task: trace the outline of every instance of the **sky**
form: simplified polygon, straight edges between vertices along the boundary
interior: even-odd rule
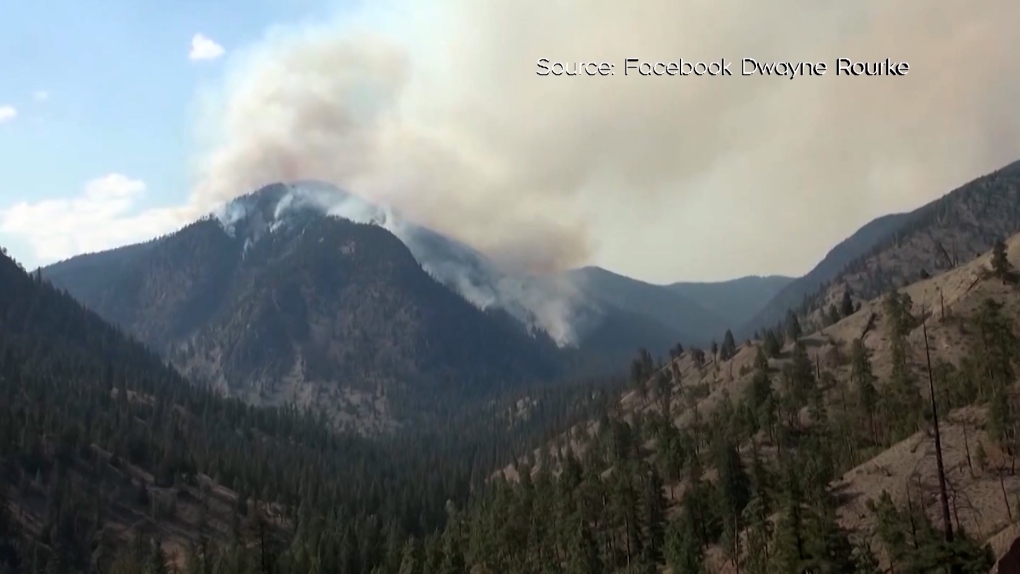
[[[1012,47],[1020,4],[1012,0],[863,0],[849,4],[789,0],[752,4],[735,0],[643,0],[633,3],[588,0],[484,2],[462,0],[337,2],[328,0],[106,1],[99,3],[50,0],[10,3],[0,23],[0,242],[27,268],[172,232],[223,202],[274,180],[326,180],[479,248],[503,264],[539,271],[594,264],[647,281],[718,280],[753,274],[803,275],[834,245],[876,216],[915,208],[972,179],[1020,158],[1020,52]],[[732,77],[643,76],[623,73],[627,57],[648,61],[729,61]],[[741,60],[825,62],[829,71],[821,77],[743,76]],[[908,62],[907,76],[836,77],[836,60]],[[565,62],[609,62],[611,76],[539,76],[538,59]]]

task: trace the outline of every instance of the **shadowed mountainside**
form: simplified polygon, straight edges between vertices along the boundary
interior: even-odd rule
[[[231,235],[213,218],[205,218],[153,243],[67,261],[43,270],[45,276],[106,318],[172,359],[183,373],[259,405],[292,402],[302,406],[322,405],[337,422],[354,422],[380,430],[420,410],[423,400],[437,409],[452,399],[467,401],[504,387],[553,378],[561,372],[555,345],[541,334],[531,334],[504,312],[480,310],[427,275],[402,242],[383,228],[305,212],[270,232],[255,236],[237,230]],[[276,208],[270,198],[265,198],[267,210]]]

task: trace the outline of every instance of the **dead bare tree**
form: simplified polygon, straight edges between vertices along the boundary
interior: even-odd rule
[[[961,422],[963,429],[963,434],[965,450],[966,460],[972,479],[975,476],[969,444],[968,431],[968,420],[963,420],[959,422]]]
[[[934,388],[934,384],[926,326],[926,317],[922,312],[922,330],[925,349],[933,423],[936,461],[938,475],[941,511],[945,530],[945,539],[946,543],[952,543],[954,539],[952,522],[948,499],[939,425],[937,403]]]

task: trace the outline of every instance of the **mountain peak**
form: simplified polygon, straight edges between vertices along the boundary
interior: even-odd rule
[[[220,222],[226,232],[233,236],[241,235],[255,241],[267,231],[272,231],[294,220],[314,216],[336,216],[358,223],[375,224],[388,228],[395,218],[389,209],[381,207],[327,183],[314,181],[303,181],[291,183],[272,183],[252,192],[233,199],[214,211],[211,216]]]
[[[498,309],[510,314],[532,331],[542,331],[562,346],[576,345],[578,336],[574,324],[578,310],[571,286],[505,272],[481,252],[450,237],[405,219],[388,206],[377,205],[328,183],[316,181],[300,181],[291,183],[275,183],[230,201],[212,214],[228,235],[244,242],[246,251],[264,237],[283,227],[302,226],[319,217],[336,217],[357,223],[375,225],[387,230],[403,242],[423,269],[437,281],[460,295],[481,311]]]

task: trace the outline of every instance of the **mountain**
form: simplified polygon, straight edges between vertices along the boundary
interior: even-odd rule
[[[422,414],[421,401],[443,410],[498,389],[551,378],[595,376],[622,369],[638,347],[662,355],[677,343],[703,345],[726,330],[726,321],[670,290],[591,267],[563,274],[535,275],[505,270],[472,248],[329,185],[316,182],[271,185],[230,202],[214,213],[172,234],[142,244],[71,258],[40,270],[47,279],[172,360],[186,374],[256,404],[328,405],[335,420],[381,431],[410,414]]]
[[[287,205],[292,191],[283,185],[268,187],[231,204],[221,218],[207,217],[146,245],[76,258],[42,270],[45,277],[103,316],[171,359],[184,374],[256,404],[294,403],[300,406],[323,406],[337,422],[364,425],[380,431],[430,406],[435,410],[451,408],[451,401],[468,401],[500,388],[554,378],[560,371],[555,343],[542,332],[529,331],[505,310],[474,306],[426,272],[403,242],[382,226],[326,216],[310,205]]]
[[[663,363],[645,362],[633,375],[630,389],[601,415],[567,429],[494,475],[495,493],[465,510],[462,524],[470,524],[467,546],[513,549],[500,554],[474,553],[468,567],[513,572],[516,564],[538,561],[557,544],[567,544],[571,564],[583,564],[581,571],[615,571],[637,563],[639,571],[710,572],[789,572],[813,569],[848,572],[988,572],[996,558],[1006,556],[1020,535],[1014,508],[1020,489],[1020,476],[1013,469],[1020,442],[1020,237],[1019,233],[973,259],[862,302],[857,310],[829,325],[785,342],[748,341],[728,359],[687,351]],[[551,505],[550,519],[540,523],[521,521],[504,531],[495,527],[520,504]],[[585,551],[591,541],[614,540],[623,539],[618,551]],[[576,534],[574,518],[580,511],[588,518]]]
[[[592,266],[569,271],[565,275],[585,296],[585,300],[614,311],[613,319],[607,319],[603,331],[618,332],[618,328],[609,324],[629,316],[635,332],[631,337],[642,342],[642,346],[655,353],[660,353],[679,342],[686,346],[708,346],[712,340],[721,340],[723,333],[744,323],[765,305],[771,298],[794,279],[781,276],[758,277],[754,276],[719,282],[680,282],[664,286],[647,283]],[[588,334],[587,342],[597,337],[593,334]]]
[[[605,382],[529,389],[527,416],[506,416],[522,399],[508,396],[477,410],[395,438],[366,439],[334,430],[319,417],[290,408],[253,407],[187,381],[154,352],[122,332],[37,275],[27,273],[0,249],[0,572],[185,572],[192,574],[215,572],[300,574],[310,572],[397,572],[404,546],[426,538],[446,521],[450,504],[462,505],[491,469],[506,464],[519,444],[528,444],[553,423],[591,416],[615,383]],[[130,249],[112,255],[130,269]]]
[[[824,312],[830,304],[837,304],[845,289],[849,288],[855,300],[868,300],[892,287],[911,282],[922,272],[930,274],[953,266],[989,249],[993,243],[1020,231],[1020,160],[976,179],[909,213],[888,215],[870,222],[837,246],[808,274],[790,283],[740,330],[743,335],[771,326],[784,319],[788,310]]]
[[[605,307],[619,309],[636,317],[641,317],[649,325],[658,325],[660,330],[668,332],[671,339],[666,346],[680,342],[687,345],[706,345],[713,337],[720,336],[725,329],[725,321],[715,313],[708,311],[697,303],[675,290],[626,277],[598,267],[585,267],[567,272],[570,279],[585,296],[586,300],[595,302]]]
[[[866,253],[912,218],[912,213],[901,213],[882,216],[866,224],[849,237],[838,244],[829,251],[820,263],[803,276],[792,280],[769,300],[739,328],[742,333],[749,332],[771,326],[784,319],[788,310],[796,308],[803,303],[806,297],[816,294],[821,287],[839,274],[851,262]]]
[[[680,295],[719,317],[728,329],[738,329],[765,307],[777,294],[795,280],[796,278],[775,275],[771,276],[748,276],[727,281],[711,282],[677,282],[664,287]]]

